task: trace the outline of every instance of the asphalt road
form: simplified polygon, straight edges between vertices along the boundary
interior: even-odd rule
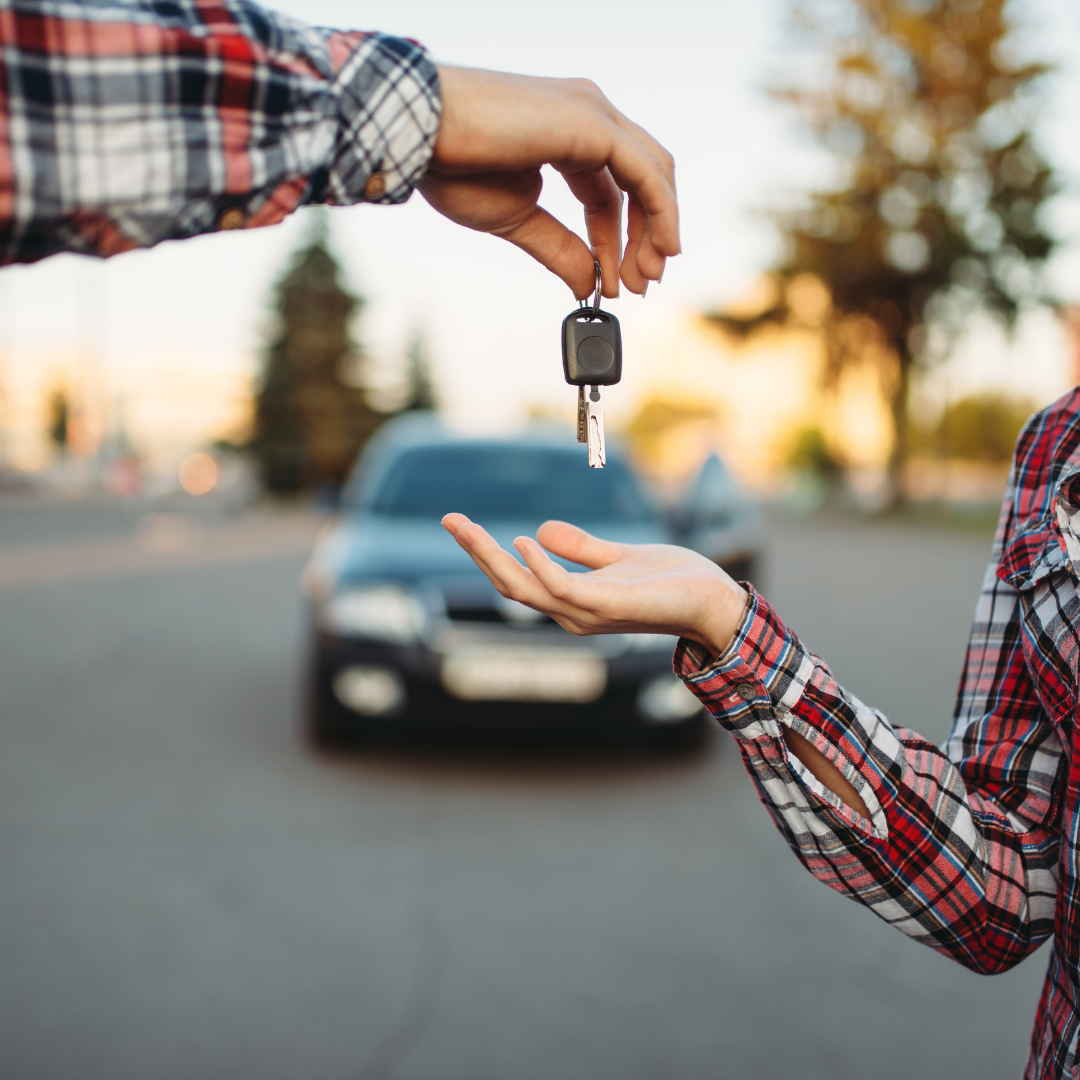
[[[615,746],[405,746],[341,760],[314,757],[298,742],[295,709],[303,621],[297,579],[314,520],[288,513],[239,518],[181,503],[150,519],[144,506],[10,503],[0,505],[0,1071],[3,1080],[569,1080],[979,1077],[1019,1077],[1046,956],[1045,949],[1009,975],[983,979],[915,944],[809,878],[781,842],[722,732],[696,756],[658,760]],[[910,527],[786,521],[775,526],[766,592],[855,692],[937,741],[943,737],[988,542],[985,533],[919,532]]]

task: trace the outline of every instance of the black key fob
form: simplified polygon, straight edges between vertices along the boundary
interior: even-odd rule
[[[565,379],[569,384],[579,386],[604,386],[620,382],[622,364],[621,333],[618,321],[613,315],[590,306],[584,306],[570,313],[563,321],[562,350]]]

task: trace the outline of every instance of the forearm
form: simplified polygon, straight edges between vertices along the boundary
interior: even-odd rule
[[[399,202],[407,197],[429,162],[438,126],[440,103],[436,69],[419,45],[379,35],[318,31],[240,0],[221,4],[209,22],[203,8],[177,4],[167,16],[150,3],[58,7],[22,0],[18,17],[0,25],[0,43],[6,49],[8,92],[3,105],[9,121],[0,135],[0,262],[32,261],[63,249],[103,255],[211,231],[276,223],[298,206],[310,203]],[[37,41],[84,43],[80,54],[27,46],[27,23],[39,23]]]
[[[806,739],[793,730],[785,727],[782,732],[782,736],[788,749],[824,787],[840,798],[852,810],[868,821],[872,815],[859,793],[834,764],[819,751]]]
[[[1000,970],[1018,961],[1052,930],[1055,847],[1043,780],[1060,748],[1035,703],[1027,738],[1033,747],[1029,819],[1010,815],[990,794],[970,785],[961,769],[942,752],[913,733],[891,726],[883,716],[843,691],[822,662],[811,655],[759,597],[755,596],[728,650],[715,657],[685,641],[676,652],[676,668],[719,721],[732,732],[760,794],[789,845],[813,874],[831,887],[862,902],[904,932],[981,971]],[[1006,685],[1020,685],[1017,672],[1006,676]]]
[[[738,627],[749,609],[751,599],[744,589],[735,582],[719,580],[714,588],[699,626],[681,635],[700,645],[708,656],[714,659],[724,656],[731,649]],[[869,819],[870,813],[858,792],[834,764],[802,736],[790,728],[782,727],[782,736],[788,749],[822,785],[842,800],[844,804],[864,818]]]

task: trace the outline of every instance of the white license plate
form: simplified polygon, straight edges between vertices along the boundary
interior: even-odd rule
[[[454,697],[465,700],[543,701],[571,703],[586,703],[596,700],[604,691],[607,679],[606,664],[600,657],[584,651],[535,647],[474,647],[453,652],[443,660],[442,679],[445,689]]]

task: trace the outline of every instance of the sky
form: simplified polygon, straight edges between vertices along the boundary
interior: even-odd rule
[[[276,8],[317,24],[404,34],[421,40],[440,61],[534,74],[591,77],[620,109],[655,135],[676,158],[684,250],[644,301],[631,295],[606,304],[624,325],[624,371],[648,368],[652,383],[664,381],[662,342],[666,325],[746,291],[776,253],[775,239],[759,213],[765,206],[826,179],[827,163],[763,90],[785,70],[784,0],[669,0],[664,4],[549,1],[542,6],[480,0],[406,0],[379,6],[328,0],[277,0]],[[448,411],[465,425],[490,428],[515,424],[531,406],[562,407],[575,395],[562,379],[558,337],[562,318],[575,304],[569,290],[531,259],[502,241],[466,231],[438,217],[418,195],[401,207],[361,206],[330,211],[331,240],[347,271],[348,283],[368,300],[357,330],[378,380],[398,369],[406,343],[418,326],[428,338],[436,383]],[[188,357],[195,367],[252,370],[269,321],[269,292],[307,228],[302,212],[277,227],[169,243],[102,262],[70,255],[0,272],[0,362],[45,363],[65,350],[84,350],[121,370],[167,357]],[[1062,67],[1050,88],[1039,138],[1076,193],[1080,186],[1080,9],[1073,0],[1024,0],[1033,49]],[[1080,300],[1080,198],[1067,191],[1053,218],[1067,245],[1051,271],[1060,294]],[[578,208],[554,174],[547,176],[542,204],[581,232]],[[993,346],[1016,378],[1018,352]],[[609,408],[618,415],[620,387],[609,392]],[[653,341],[646,357],[638,342]]]

